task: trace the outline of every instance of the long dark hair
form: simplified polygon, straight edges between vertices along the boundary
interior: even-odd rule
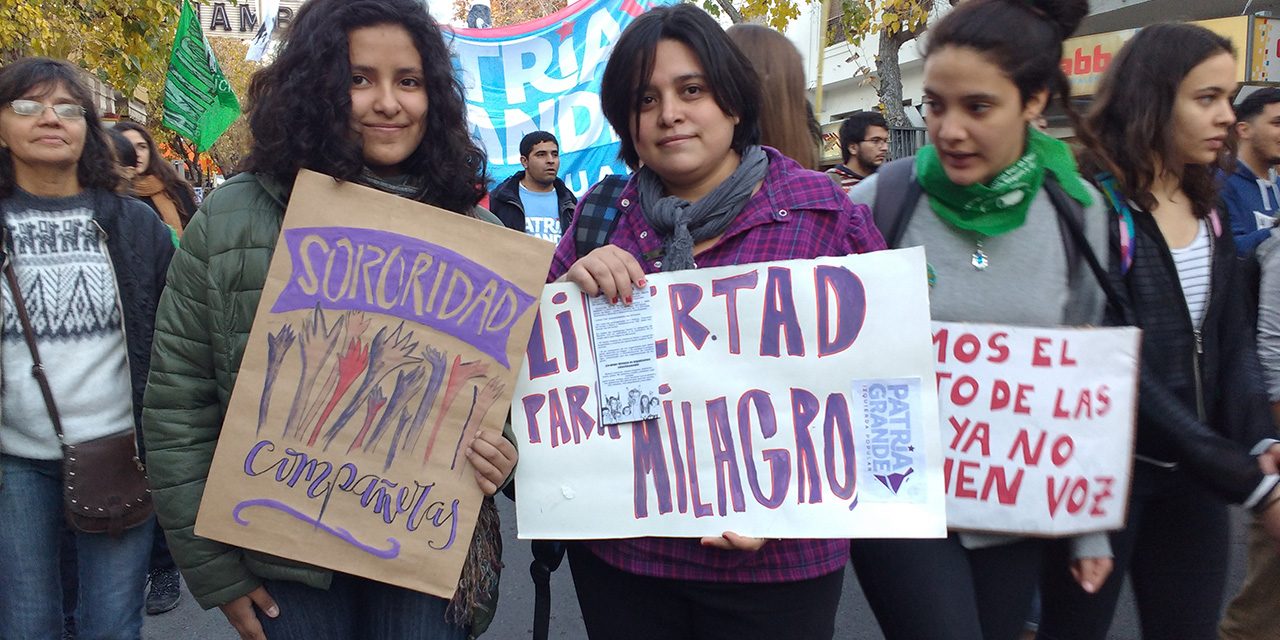
[[[1041,91],[1048,91],[1048,105],[1056,98],[1077,132],[1077,136],[1087,143],[1090,139],[1070,101],[1070,85],[1060,66],[1063,41],[1075,31],[1089,11],[1089,0],[968,0],[946,15],[929,29],[925,57],[947,47],[966,47],[976,51],[1002,70],[1018,89],[1023,103]]]
[[[425,86],[429,102],[424,140],[403,164],[404,172],[426,183],[417,199],[449,210],[467,213],[485,194],[486,157],[469,135],[462,84],[454,76],[449,51],[439,27],[418,0],[310,0],[300,9],[284,37],[275,62],[253,75],[248,92],[249,122],[254,142],[245,164],[246,170],[268,174],[290,186],[302,167],[350,181],[358,178],[364,166],[362,147],[351,135],[351,80],[348,35],[353,29],[386,24],[404,26],[422,59]]]
[[[21,99],[33,89],[40,89],[42,96],[54,92],[60,85],[85,111],[86,128],[84,148],[77,163],[77,178],[82,189],[101,189],[114,192],[123,192],[128,186],[118,170],[113,152],[108,142],[90,92],[81,79],[82,70],[65,61],[39,57],[30,57],[18,60],[0,69],[0,108],[8,108],[11,101]],[[0,198],[12,196],[16,187],[12,156],[9,148],[0,148]]]
[[[150,159],[146,170],[137,175],[154,175],[163,183],[165,192],[178,208],[184,224],[193,215],[195,211],[183,211],[183,202],[194,202],[195,196],[192,186],[178,174],[171,164],[166,161],[161,155],[152,136],[146,128],[134,122],[128,121],[119,121],[113,128],[122,133],[126,131],[133,131],[142,136],[150,150]]]
[[[633,169],[638,167],[639,161],[631,131],[631,124],[638,121],[640,99],[653,73],[657,45],[661,40],[670,39],[686,45],[694,54],[705,71],[707,83],[717,104],[723,112],[739,118],[730,147],[740,154],[747,146],[758,144],[760,137],[759,120],[761,93],[759,77],[751,64],[718,23],[701,9],[686,3],[673,6],[654,8],[639,17],[626,28],[617,40],[601,79],[601,109],[620,139],[620,157]]]
[[[1192,69],[1215,55],[1235,52],[1230,41],[1204,28],[1187,24],[1167,23],[1144,27],[1117,53],[1099,85],[1087,123],[1097,140],[1083,153],[1082,164],[1092,172],[1108,171],[1114,175],[1123,194],[1146,210],[1154,209],[1156,201],[1151,191],[1156,175],[1157,163],[1169,170],[1181,170],[1181,188],[1191,201],[1195,215],[1208,216],[1217,198],[1214,166],[1194,164],[1178,167],[1172,144],[1172,112],[1180,84]]]
[[[134,167],[137,163],[137,154],[132,142],[127,138],[115,127],[106,130],[106,134],[114,152],[117,163],[122,167]]]

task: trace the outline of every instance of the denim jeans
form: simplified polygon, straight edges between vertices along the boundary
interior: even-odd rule
[[[64,526],[60,460],[43,461],[0,455],[0,580],[0,640],[60,639],[63,625],[59,546]],[[137,640],[141,637],[143,596],[153,529],[151,521],[126,531],[117,539],[105,534],[76,533],[78,575],[77,638],[81,640]]]
[[[258,610],[258,616],[268,640],[313,640],[320,637],[329,640],[466,640],[467,629],[448,623],[445,618],[447,600],[406,589],[346,574],[335,572],[329,590],[316,589],[293,581],[267,580],[264,586],[280,608],[279,616],[273,620]]]

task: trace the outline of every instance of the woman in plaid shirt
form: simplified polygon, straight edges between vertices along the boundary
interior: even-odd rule
[[[622,158],[637,171],[617,200],[620,216],[607,244],[580,257],[575,247],[576,228],[566,232],[553,261],[549,280],[571,280],[588,293],[626,304],[648,273],[758,262],[852,254],[885,248],[864,206],[853,205],[825,175],[807,170],[773,149],[759,146],[760,82],[749,62],[710,16],[690,4],[655,9],[638,18],[620,36],[602,79],[601,108],[620,138]],[[848,549],[848,540],[763,540],[726,532],[721,536],[698,539],[651,538],[591,541],[570,547],[569,557],[588,635],[606,639],[754,638],[812,640],[832,637]]]

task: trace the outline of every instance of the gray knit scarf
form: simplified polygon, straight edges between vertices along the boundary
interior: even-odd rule
[[[750,146],[743,151],[739,165],[733,173],[704,197],[692,203],[674,196],[664,196],[664,187],[656,172],[643,166],[636,175],[640,203],[646,220],[663,239],[662,271],[676,271],[694,268],[693,249],[697,242],[717,237],[723,233],[742,210],[756,185],[764,179],[768,170],[768,158],[761,146]]]

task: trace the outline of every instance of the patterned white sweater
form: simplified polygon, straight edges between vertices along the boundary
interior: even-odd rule
[[[134,428],[126,345],[115,277],[105,243],[92,219],[92,200],[86,195],[58,198],[42,198],[20,191],[0,204],[10,241],[8,246],[67,439],[73,444]],[[14,306],[9,285],[0,278],[0,364],[3,368],[0,395],[0,453],[34,459],[59,459],[62,454],[36,380],[31,375],[32,360]]]

